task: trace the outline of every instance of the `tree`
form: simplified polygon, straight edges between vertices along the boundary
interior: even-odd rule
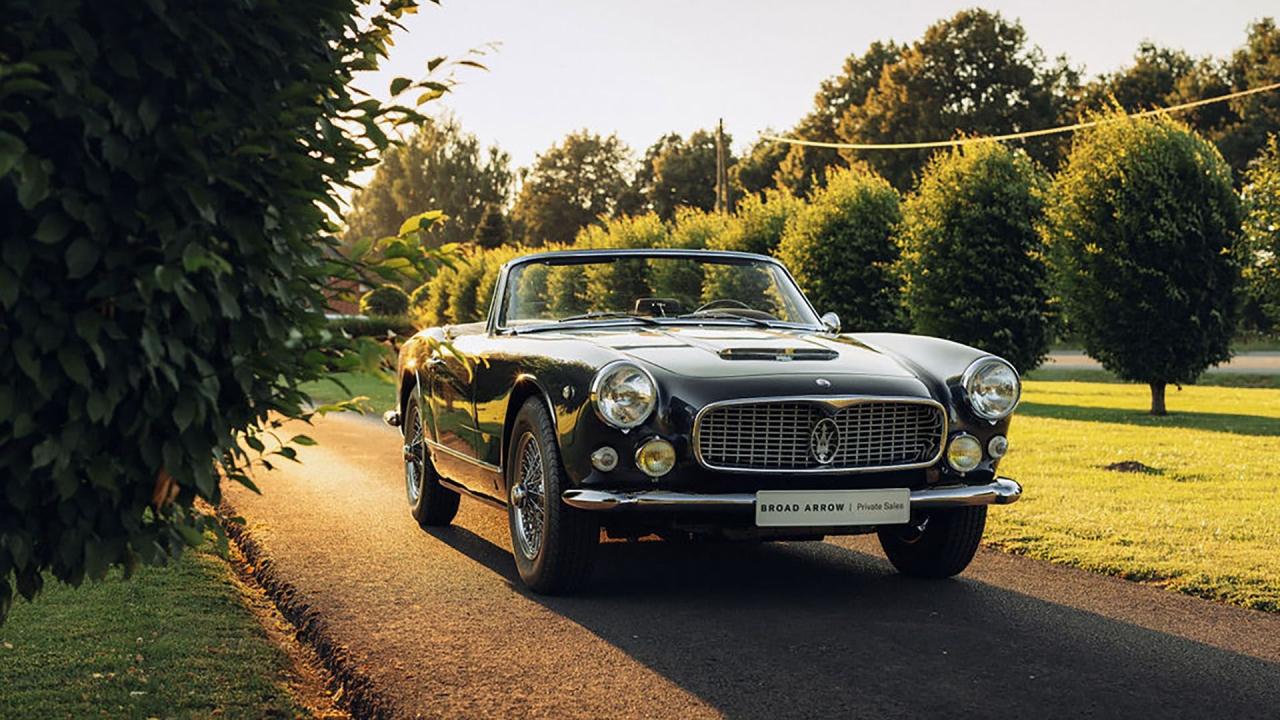
[[[1176,94],[1183,79],[1196,70],[1196,62],[1184,51],[1160,47],[1149,41],[1143,41],[1135,55],[1133,64],[1115,72],[1101,76],[1082,88],[1079,106],[1082,113],[1105,111],[1111,108],[1113,99],[1123,110],[1131,112],[1167,106]]]
[[[1005,358],[1024,371],[1040,365],[1049,348],[1052,312],[1044,247],[1039,231],[1048,179],[1025,153],[992,142],[938,154],[925,168],[917,190],[905,201],[900,236],[907,287],[905,298],[915,332],[937,336],[972,345]]]
[[[1130,119],[1112,115],[1108,122],[1077,135],[1064,167],[1053,183],[1047,214],[1048,240],[1072,331],[1081,338],[1088,354],[1123,379],[1149,384],[1152,395],[1151,414],[1165,415],[1165,385],[1193,382],[1205,369],[1230,358],[1229,346],[1235,326],[1235,288],[1239,273],[1233,250],[1240,227],[1239,203],[1231,184],[1231,171],[1215,147],[1180,123],[1166,117]]]
[[[891,236],[900,219],[899,195],[883,178],[863,169],[843,169],[829,174],[827,186],[816,193],[808,204],[788,223],[778,248],[778,254],[820,312],[833,311],[840,315],[845,327],[861,331],[892,330],[900,328],[900,282],[896,268],[900,253]]]
[[[776,175],[782,162],[786,157],[791,147],[787,144],[761,138],[752,145],[745,156],[739,159],[728,170],[733,195],[742,198],[752,195],[761,196],[776,185]],[[774,134],[771,130],[763,134]]]
[[[762,195],[750,195],[739,203],[735,213],[727,222],[724,228],[706,239],[707,248],[772,255],[776,250],[789,220],[804,208],[804,203],[787,192],[769,189]],[[759,298],[769,291],[771,279],[766,276],[746,274],[728,267],[708,267],[705,271],[702,302],[723,298]]]
[[[505,216],[500,206],[490,203],[485,208],[472,240],[477,247],[485,249],[494,249],[507,244],[510,239],[510,230]]]
[[[1280,93],[1270,92],[1238,98],[1230,102],[1230,109],[1234,117],[1223,123],[1223,127],[1211,136],[1235,170],[1242,173],[1252,159],[1258,155],[1266,144],[1269,136],[1280,131]],[[1250,25],[1245,45],[1238,49],[1227,62],[1224,70],[1232,90],[1243,90],[1280,82],[1280,31],[1273,18],[1264,18]]]
[[[0,621],[16,592],[31,599],[49,577],[74,584],[104,577],[109,568],[163,562],[219,526],[196,501],[218,506],[221,481],[249,484],[248,463],[293,458],[303,437],[271,441],[284,419],[311,418],[302,384],[353,364],[352,346],[329,331],[325,289],[334,277],[350,281],[352,262],[339,255],[328,214],[340,207],[336,188],[373,165],[389,128],[422,119],[416,111],[385,105],[353,90],[350,79],[385,57],[391,30],[413,2],[241,3],[93,3],[7,3],[0,37],[0,326]],[[392,94],[443,92],[447,85],[396,78]],[[404,228],[408,238],[433,218],[419,214]],[[408,261],[409,241],[387,248]]]
[[[512,221],[523,246],[572,243],[579,230],[598,221],[603,216],[611,216],[628,187],[627,178],[632,161],[629,149],[615,135],[601,136],[584,130],[571,134],[539,156],[525,178],[511,214]]]
[[[686,140],[676,133],[667,134],[647,150],[632,185],[641,200],[638,207],[628,208],[632,214],[651,210],[668,223],[674,219],[678,208],[686,206],[706,211],[715,209],[716,171],[717,167],[715,135],[713,131],[697,130]],[[730,168],[735,160],[727,152],[726,163]],[[726,133],[725,144],[731,143],[732,138]]]
[[[427,208],[441,210],[449,219],[434,226],[426,235],[429,244],[436,247],[448,243],[464,243],[472,240],[489,206],[501,206],[508,199],[513,179],[508,155],[494,146],[484,150],[475,136],[464,131],[455,119],[427,121],[402,145],[393,147],[384,153],[371,181],[355,193],[346,220],[345,242],[349,246],[357,240],[395,235],[404,218]]]
[[[886,143],[945,140],[959,133],[974,135],[1000,134],[1050,127],[1067,117],[1068,97],[1078,80],[1062,58],[1050,66],[1039,47],[1028,46],[1025,31],[1018,21],[1007,21],[999,14],[973,8],[932,26],[893,63],[886,66],[863,103],[849,106],[840,121],[836,132],[840,140],[851,143]],[[841,150],[846,161],[864,160],[901,190],[910,186],[917,172],[929,158],[929,151],[866,152]],[[1056,163],[1059,139],[1051,137],[1025,141],[1024,147],[1034,158],[1053,167]]]
[[[824,80],[814,98],[813,107],[792,132],[794,137],[823,142],[836,142],[840,139],[837,130],[842,118],[851,108],[862,104],[870,92],[877,87],[884,67],[898,61],[903,51],[902,47],[892,42],[884,43],[876,40],[862,55],[850,55],[845,61],[840,74]],[[808,197],[813,190],[823,186],[828,169],[847,165],[837,149],[790,145],[777,171],[777,186],[799,197]]]
[[[1247,172],[1242,196],[1246,213],[1245,217],[1242,250],[1243,277],[1249,300],[1258,307],[1272,328],[1280,328],[1280,141],[1273,135],[1262,153]]]

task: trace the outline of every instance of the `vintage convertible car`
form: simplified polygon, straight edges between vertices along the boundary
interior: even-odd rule
[[[450,524],[464,494],[507,511],[516,565],[523,580],[535,592],[567,591],[588,579],[602,527],[610,537],[818,539],[828,535],[876,532],[891,563],[903,574],[948,577],[967,567],[983,534],[987,505],[1013,503],[1022,487],[996,472],[1008,448],[1007,429],[1021,391],[1018,373],[1007,361],[971,347],[932,337],[877,333],[842,334],[836,315],[818,316],[783,265],[773,258],[745,253],[679,250],[589,250],[531,254],[508,263],[499,275],[486,322],[423,330],[404,344],[399,356],[399,404],[384,419],[402,430],[408,501],[413,517],[424,526]]]

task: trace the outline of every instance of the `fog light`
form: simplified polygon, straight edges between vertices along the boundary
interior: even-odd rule
[[[647,475],[656,478],[666,474],[673,468],[676,460],[676,454],[673,446],[667,441],[660,438],[655,438],[648,441],[637,450],[635,458],[637,467]]]
[[[593,466],[598,470],[605,472],[611,471],[617,466],[618,460],[618,454],[611,446],[603,446],[595,450],[591,455],[591,461]]]
[[[947,461],[950,466],[961,473],[966,473],[976,468],[982,460],[982,450],[981,445],[977,439],[971,435],[965,434],[960,434],[952,438],[947,451]]]
[[[989,440],[987,448],[990,456],[995,459],[1000,459],[1005,455],[1008,449],[1008,441],[1006,437],[1002,435],[996,435]]]

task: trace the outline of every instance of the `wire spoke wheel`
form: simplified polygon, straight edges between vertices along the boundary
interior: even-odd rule
[[[511,502],[514,515],[517,544],[521,553],[530,560],[537,557],[543,542],[546,517],[545,495],[546,471],[542,450],[533,433],[527,432],[520,437],[517,453],[517,475],[511,489]]]
[[[417,505],[424,490],[425,469],[423,428],[417,410],[412,408],[408,414],[409,423],[405,433],[404,459],[406,487],[407,494],[410,505]]]

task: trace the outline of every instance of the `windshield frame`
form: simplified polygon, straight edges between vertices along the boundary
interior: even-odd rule
[[[698,260],[727,264],[766,263],[775,267],[792,285],[815,320],[812,324],[778,321],[770,324],[780,329],[824,330],[819,314],[784,264],[772,257],[753,253],[714,250],[626,248],[553,251],[530,254],[510,261],[503,267],[493,294],[487,319],[488,334],[520,333],[534,328],[545,329],[554,327],[567,328],[590,326],[635,327],[639,323],[624,317],[578,320],[566,322],[553,321],[525,326],[508,326],[506,322],[509,288],[508,280],[514,270],[521,266],[532,264],[557,265],[581,265],[599,263],[605,259],[628,258],[664,258]],[[740,324],[732,318],[720,317],[664,319],[662,324],[681,325],[714,324]]]

